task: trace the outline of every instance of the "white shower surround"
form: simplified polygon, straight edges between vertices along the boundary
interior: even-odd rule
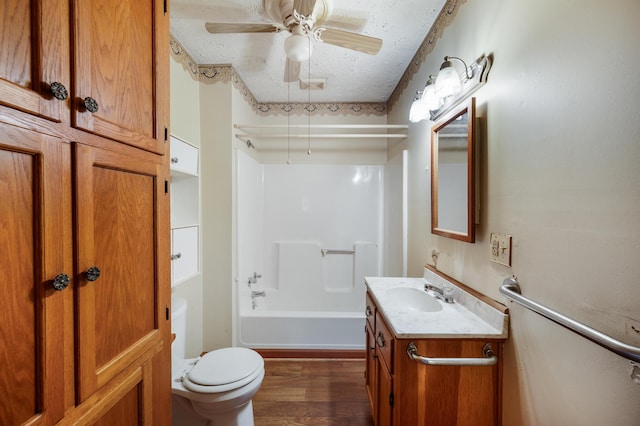
[[[375,165],[260,164],[243,151],[237,150],[236,172],[237,302],[234,336],[236,345],[257,348],[318,349],[340,349],[351,350],[364,348],[364,276],[381,274],[382,240],[383,166]],[[321,249],[356,250],[353,254],[322,254]],[[267,297],[255,297],[256,307],[252,307],[251,290],[265,291]],[[247,282],[255,272],[262,276],[250,287]]]

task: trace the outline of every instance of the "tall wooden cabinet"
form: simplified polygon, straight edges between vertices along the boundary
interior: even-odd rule
[[[0,238],[0,287],[4,300],[0,314],[0,364],[0,425],[43,424],[163,425],[171,423],[170,348],[170,248],[168,126],[168,3],[162,0],[8,0],[0,3]]]
[[[166,59],[168,28],[161,23],[165,19],[164,8],[167,0],[110,1],[96,0],[72,0],[74,19],[73,33],[72,75],[75,95],[72,122],[76,127],[162,154],[165,148],[164,124],[155,120],[158,115],[166,115],[167,105],[154,102],[157,95],[168,97],[168,72],[163,75],[157,73],[157,67],[166,65],[159,63],[159,56]],[[158,31],[152,31],[158,25]]]

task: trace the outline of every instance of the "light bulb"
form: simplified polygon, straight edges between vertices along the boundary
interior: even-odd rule
[[[436,96],[435,89],[435,84],[429,84],[425,89],[421,97],[421,102],[425,104],[428,109],[432,111],[439,109],[441,104],[441,100]]]
[[[415,123],[425,119],[429,116],[429,110],[425,103],[423,103],[419,97],[412,103],[410,110],[409,118],[411,122]]]
[[[287,38],[284,43],[284,46],[287,58],[294,61],[298,62],[302,62],[308,60],[311,55],[312,46],[309,41],[308,37],[305,35],[297,34],[293,34]]]
[[[462,89],[460,79],[455,69],[449,61],[445,61],[442,66],[438,74],[435,86],[435,93],[437,97],[442,98],[458,94]]]

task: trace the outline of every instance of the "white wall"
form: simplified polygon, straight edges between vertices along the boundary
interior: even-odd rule
[[[401,150],[395,155],[391,156],[384,168],[383,211],[383,253],[382,276],[406,276],[405,250],[406,242],[404,197],[405,199],[405,159]]]
[[[171,134],[196,146],[200,146],[200,117],[199,86],[197,81],[172,57],[170,61],[170,82]],[[203,328],[202,313],[202,273],[171,289],[173,296],[185,298],[188,304],[187,327],[189,331],[186,341],[186,355],[190,357],[196,356],[201,353]]]
[[[429,179],[424,172],[429,163],[429,121],[411,125],[409,138],[401,147],[393,146],[390,151],[408,148],[409,196],[409,275],[419,276],[433,249],[441,251],[438,267],[446,273],[496,299],[504,301],[497,290],[504,278],[517,273],[524,295],[634,345],[640,346],[640,336],[630,328],[640,321],[640,288],[636,280],[640,273],[640,127],[636,118],[640,105],[640,56],[637,43],[640,38],[640,3],[636,0],[594,1],[467,0],[388,117],[390,124],[406,123],[412,95],[423,87],[427,75],[436,72],[445,54],[472,60],[483,53],[494,53],[494,63],[487,85],[475,94],[485,128],[481,151],[481,221],[473,245],[430,234]],[[630,362],[516,305],[510,303],[511,333],[505,349],[503,415],[504,425],[637,425],[640,420],[640,387],[630,379]],[[513,268],[507,268],[488,261],[490,232],[513,234]]]
[[[200,83],[200,105],[202,142],[201,151],[202,220],[203,251],[202,258],[203,288],[203,349],[209,351],[217,348],[232,345],[232,285],[234,277],[232,261],[233,245],[233,196],[231,183],[233,174],[232,115],[232,83]]]

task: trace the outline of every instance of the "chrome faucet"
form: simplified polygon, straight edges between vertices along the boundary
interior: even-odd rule
[[[266,293],[263,289],[263,291],[251,291],[251,297],[252,299],[256,297],[266,297]]]
[[[425,283],[424,288],[425,291],[432,291],[435,293],[435,297],[447,303],[454,303],[453,295],[451,291],[445,291],[445,288],[438,287],[428,283]],[[451,290],[453,289],[448,289]]]

